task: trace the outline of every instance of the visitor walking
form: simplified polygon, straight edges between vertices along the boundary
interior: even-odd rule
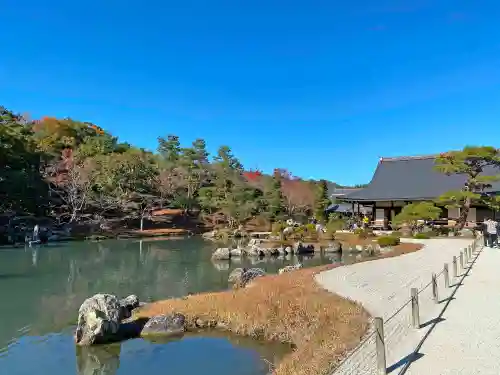
[[[37,223],[34,227],[33,232],[33,236],[32,240],[34,241],[38,241],[39,239],[39,227]]]
[[[490,218],[489,218],[486,223],[486,233],[488,237],[487,246],[489,247],[493,247],[495,246],[497,241],[497,237],[498,223]]]
[[[485,217],[481,225],[481,229],[483,236],[484,247],[487,247],[488,245],[488,238],[487,227],[488,219],[489,218]]]
[[[496,239],[495,243],[495,246],[499,247],[500,231],[500,223],[497,219],[495,222],[497,223],[497,231],[495,241]]]
[[[368,228],[369,224],[369,220],[370,221],[367,215],[364,215],[363,220],[362,218],[363,228],[367,229],[365,228]]]

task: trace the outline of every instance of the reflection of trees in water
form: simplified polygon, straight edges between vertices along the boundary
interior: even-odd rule
[[[116,375],[120,364],[119,359],[121,347],[118,343],[113,345],[90,347],[76,347],[77,367],[77,375]]]
[[[128,241],[107,241],[102,243],[89,243],[88,247],[77,253],[67,249],[66,257],[58,261],[64,265],[66,271],[64,277],[54,275],[56,287],[45,290],[37,297],[38,303],[34,308],[44,312],[36,317],[34,331],[42,332],[45,326],[50,332],[54,327],[63,328],[75,323],[78,310],[83,300],[96,293],[111,293],[123,297],[130,294],[137,294],[141,300],[146,301],[161,298],[175,297],[202,290],[211,290],[214,284],[219,285],[222,281],[209,264],[210,253],[193,245],[193,242],[184,241],[168,242],[150,242]]]

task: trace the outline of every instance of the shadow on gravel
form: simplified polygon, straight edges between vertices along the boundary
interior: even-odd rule
[[[439,323],[446,320],[447,319],[445,319],[441,317],[437,317],[435,318],[430,320],[422,324],[421,323],[420,329],[430,325]]]
[[[405,365],[409,363],[414,362],[423,357],[424,355],[420,353],[412,353],[410,354],[391,366],[387,368],[387,373],[390,373]]]
[[[455,299],[454,297],[449,297],[444,299],[443,299],[439,301],[439,304],[441,304],[445,302],[449,302]],[[452,285],[451,287],[453,287]]]
[[[426,340],[439,322],[441,322],[445,320],[443,316],[449,305],[455,298],[454,296],[463,284],[463,280],[468,277],[470,272],[477,260],[483,249],[481,248],[472,258],[471,263],[467,265],[465,273],[459,276],[460,278],[458,283],[450,286],[453,290],[449,298],[442,301],[446,301],[441,311],[437,317],[423,324],[421,327],[431,326],[425,334],[413,352],[403,358],[394,364],[387,368],[387,372],[389,373],[403,366],[397,375],[404,375],[412,363],[424,356],[421,352],[420,354],[419,351]]]

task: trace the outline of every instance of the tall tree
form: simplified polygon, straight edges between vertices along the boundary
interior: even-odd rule
[[[487,188],[491,187],[492,182],[498,181],[500,177],[497,175],[488,175],[484,174],[485,170],[489,168],[500,164],[500,154],[496,148],[487,146],[468,146],[458,151],[451,151],[441,154],[436,160],[435,169],[448,175],[462,175],[466,179],[462,189],[447,192],[438,198],[438,202],[449,208],[455,207],[460,209],[460,214],[455,229],[456,231],[460,230],[465,226],[471,205],[480,202],[491,204],[491,200],[483,194]]]
[[[32,136],[31,124],[26,122],[23,117],[12,112],[0,106],[0,210],[26,211],[37,214],[43,214],[47,200],[47,186],[40,173],[40,162],[42,154],[37,151]]]
[[[96,177],[95,170],[95,165],[90,158],[79,161],[73,157],[73,150],[69,149],[64,149],[60,160],[56,160],[45,168],[45,177],[49,183],[51,196],[56,203],[54,212],[60,222],[66,222],[70,223],[78,221],[91,201],[92,191]]]
[[[158,147],[157,152],[162,156],[165,163],[166,167],[170,168],[174,168],[180,157],[181,152],[181,148],[180,144],[179,137],[175,135],[168,135],[166,139],[163,137],[158,137]]]
[[[312,182],[314,185],[315,194],[314,211],[315,218],[321,221],[326,221],[326,211],[330,203],[328,191],[328,182],[325,180],[321,180],[317,182]]]

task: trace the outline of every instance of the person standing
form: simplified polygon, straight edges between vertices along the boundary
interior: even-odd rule
[[[488,247],[494,247],[497,241],[497,226],[498,226],[497,222],[489,218],[486,223],[486,230],[488,237]]]
[[[32,240],[34,241],[38,241],[39,239],[39,227],[37,223],[34,227],[33,232],[33,236]]]
[[[500,224],[499,220],[495,220],[496,224],[497,230],[495,241],[495,246],[498,247],[499,247],[500,243],[499,245],[500,233]]]
[[[484,247],[487,247],[488,245],[488,238],[487,227],[488,219],[486,216],[485,218],[481,225],[481,229],[483,236]]]

